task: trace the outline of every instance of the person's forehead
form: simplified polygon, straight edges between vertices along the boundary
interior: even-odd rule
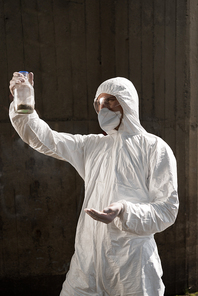
[[[103,97],[106,98],[113,97],[117,98],[116,97],[110,94],[106,93],[102,93],[97,97],[97,101],[98,100]]]

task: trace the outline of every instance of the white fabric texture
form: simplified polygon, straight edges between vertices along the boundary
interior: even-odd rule
[[[14,127],[22,139],[37,151],[56,158],[67,161],[73,165],[85,182],[85,197],[77,227],[75,246],[75,252],[72,258],[69,272],[67,274],[60,296],[80,296],[84,295],[105,296],[164,296],[164,286],[161,279],[162,269],[156,245],[153,234],[162,231],[174,223],[178,210],[177,180],[176,161],[171,149],[161,138],[146,132],[139,122],[138,107],[138,95],[132,83],[127,79],[118,77],[106,81],[98,87],[96,98],[102,93],[107,93],[115,96],[123,108],[124,114],[122,122],[118,131],[112,129],[107,136],[101,135],[73,135],[65,133],[59,133],[50,129],[48,125],[38,117],[36,111],[29,115],[20,115],[15,113],[12,102],[10,109],[10,118]],[[100,211],[112,203],[118,201],[123,203],[124,209],[123,213],[108,225],[94,220],[84,212],[84,208],[93,208]]]

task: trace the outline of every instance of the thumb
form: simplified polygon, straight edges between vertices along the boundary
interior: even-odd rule
[[[31,71],[28,76],[28,79],[31,85],[33,86],[34,84],[34,75]]]
[[[104,207],[103,213],[106,213],[107,214],[111,212],[111,211],[110,207],[106,207],[105,209]]]

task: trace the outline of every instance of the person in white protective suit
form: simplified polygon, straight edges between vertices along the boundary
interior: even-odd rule
[[[75,252],[72,258],[70,268],[62,287],[61,296],[80,296],[84,295],[103,296],[164,296],[164,286],[161,279],[162,273],[161,264],[153,234],[162,231],[174,223],[178,210],[177,180],[176,161],[171,149],[161,138],[146,132],[139,122],[138,107],[138,95],[135,88],[131,82],[125,78],[118,77],[107,80],[100,85],[96,93],[94,104],[101,128],[108,134],[73,135],[54,131],[43,121],[38,116],[35,110],[31,115],[20,115],[15,112],[13,102],[10,106],[10,117],[12,124],[22,139],[37,151],[61,160],[67,161],[73,165],[85,182],[85,197],[77,227],[75,243]],[[23,81],[21,74],[15,72],[9,88],[13,91],[16,83]]]

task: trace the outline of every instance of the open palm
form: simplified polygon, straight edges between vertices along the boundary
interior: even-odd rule
[[[102,222],[106,224],[108,224],[112,222],[121,212],[123,208],[123,207],[122,203],[118,202],[116,202],[107,207],[102,211],[98,211],[92,208],[93,209],[87,209],[86,207],[85,211],[87,214],[95,220]]]

